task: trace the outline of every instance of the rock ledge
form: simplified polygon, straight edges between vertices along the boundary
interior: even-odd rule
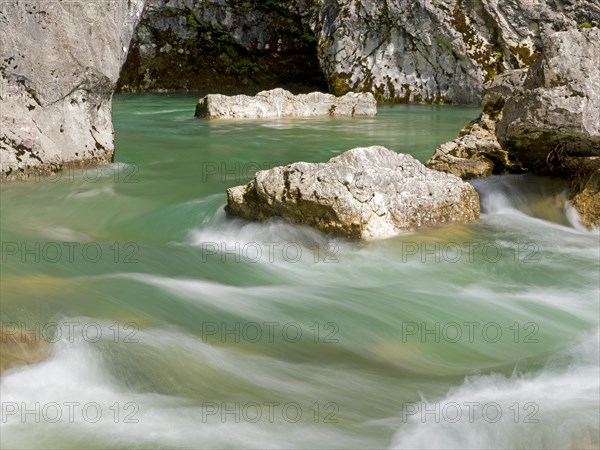
[[[318,92],[296,95],[284,89],[278,88],[267,91],[261,91],[254,97],[243,95],[228,96],[219,94],[210,94],[200,99],[197,105],[195,115],[202,118],[211,119],[247,119],[324,116],[339,117],[372,116],[377,115],[377,103],[373,95],[369,93],[349,93],[341,97]]]

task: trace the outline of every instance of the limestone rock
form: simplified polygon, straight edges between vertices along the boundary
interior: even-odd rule
[[[144,0],[130,0],[126,2],[100,2],[89,8],[74,7],[68,2],[36,2],[16,0],[0,3],[0,111],[1,119],[0,140],[0,178],[20,178],[32,173],[47,173],[58,170],[65,165],[80,165],[111,162],[114,149],[111,109],[112,94],[122,65],[126,58],[130,40],[144,4]]]
[[[579,212],[582,223],[587,227],[591,229],[600,227],[600,169],[583,175],[574,181],[571,188],[569,199],[574,208]]]
[[[498,172],[498,166],[495,166],[495,161],[506,161],[506,153],[502,150],[496,138],[493,126],[495,124],[487,115],[483,115],[468,124],[461,132],[461,136],[453,141],[445,143],[438,147],[432,157],[426,162],[426,166],[433,169],[453,174],[464,179],[478,178],[488,176]]]
[[[463,135],[453,142],[442,145],[428,162],[428,166],[467,178],[499,173],[519,173],[526,171],[536,174],[567,178],[573,181],[569,199],[582,216],[583,222],[590,228],[600,225],[600,100],[600,28],[575,29],[565,32],[559,32],[548,36],[541,56],[528,71],[511,71],[498,76],[485,87],[482,116],[463,131]]]
[[[458,138],[437,148],[434,154],[426,163],[427,167],[456,175],[464,179],[484,177],[494,174],[519,173],[523,171],[510,157],[507,151],[501,147],[496,137],[496,121],[501,117],[503,108],[506,100],[516,93],[522,92],[524,79],[527,73],[527,69],[516,69],[499,75],[485,85],[483,100],[483,112],[477,119],[469,123],[461,132]]]
[[[209,82],[221,83],[217,91],[226,93],[233,89],[252,91],[278,86],[285,80],[314,78],[326,79],[332,94],[342,95],[348,92],[372,92],[378,100],[400,102],[479,103],[484,82],[507,70],[529,67],[540,54],[544,37],[557,31],[575,28],[583,22],[600,23],[600,2],[588,0],[550,1],[528,0],[312,0],[253,2],[234,0],[149,0],[128,66],[128,82],[143,89],[196,89]],[[159,52],[168,43],[172,51]],[[180,49],[185,51],[180,58],[175,56]]]
[[[524,83],[528,73],[528,69],[515,69],[500,74],[484,85],[483,97],[482,102],[483,113],[489,116],[490,120],[495,121],[499,120],[506,101],[516,95],[523,93],[524,89]],[[492,129],[495,130],[495,123]]]
[[[196,116],[209,119],[245,119],[295,117],[326,116],[337,117],[375,116],[377,112],[377,103],[373,95],[369,93],[360,94],[349,93],[341,97],[317,92],[307,94],[293,95],[291,92],[278,88],[268,91],[262,91],[253,97],[244,95],[228,96],[217,94],[210,94],[199,100],[196,109]]]
[[[360,0],[326,0],[319,9],[315,28],[318,34],[321,64],[330,84],[331,92],[340,95],[348,90],[373,92],[380,100],[467,103],[479,103],[481,96],[483,83],[506,70],[527,67],[534,62],[541,51],[544,37],[559,30],[571,29],[584,22],[596,23],[600,21],[600,2],[585,0],[562,1],[512,0]]]
[[[502,146],[530,170],[540,173],[556,175],[563,173],[568,176],[581,165],[579,171],[586,170],[583,166],[589,166],[589,171],[600,167],[600,28],[592,28],[556,33],[548,38],[541,57],[531,68],[525,81],[525,91],[507,100],[497,127],[497,136]]]
[[[282,217],[293,223],[309,225],[334,235],[366,239],[391,237],[401,231],[455,222],[473,222],[479,218],[479,197],[473,186],[452,175],[428,169],[410,155],[396,153],[380,146],[353,149],[331,159],[326,163],[309,163],[301,162],[258,172],[249,184],[227,189],[228,202],[226,209],[228,213],[252,220],[266,220],[273,217]]]
[[[590,228],[600,226],[600,28],[589,28],[557,33],[548,37],[541,57],[531,68],[525,81],[524,91],[509,98],[506,102],[496,129],[496,134],[501,145],[510,155],[527,169],[538,174],[566,177],[573,181],[569,199],[581,215],[583,223]]]

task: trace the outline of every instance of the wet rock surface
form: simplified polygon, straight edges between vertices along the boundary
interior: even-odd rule
[[[502,110],[507,99],[518,92],[522,92],[524,80],[527,74],[527,69],[517,69],[500,74],[484,86],[483,111],[479,117],[464,127],[457,139],[443,144],[437,148],[434,154],[425,164],[430,168],[454,174],[464,179],[477,178],[493,175],[524,172],[523,168],[511,158],[509,152],[502,148],[496,136],[496,128],[497,122],[502,116]]]

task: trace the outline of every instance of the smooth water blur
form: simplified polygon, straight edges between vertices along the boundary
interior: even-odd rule
[[[474,183],[480,194],[483,212],[481,222],[404,234],[384,241],[350,242],[277,220],[257,224],[224,216],[225,188],[247,182],[256,170],[297,161],[324,161],[355,146],[380,145],[426,160],[437,145],[452,138],[479,111],[469,107],[385,106],[376,118],[209,122],[193,118],[195,95],[121,95],[114,102],[117,163],[99,169],[65,172],[49,180],[3,183],[1,196],[2,256],[2,328],[24,323],[29,331],[39,324],[50,355],[41,362],[4,371],[1,378],[3,447],[46,448],[592,448],[598,447],[598,367],[599,233],[584,230],[564,201],[564,185],[528,176],[494,177]],[[96,405],[84,414],[79,407],[70,421],[65,404]],[[59,404],[64,414],[58,420],[44,405]],[[39,404],[41,421],[21,411]],[[58,324],[45,333],[46,324]]]

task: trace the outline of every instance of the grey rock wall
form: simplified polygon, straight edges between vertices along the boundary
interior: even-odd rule
[[[341,96],[347,92],[372,92],[380,101],[440,103],[479,103],[483,84],[505,70],[529,67],[540,54],[544,37],[556,31],[572,29],[585,22],[600,23],[600,2],[593,0],[281,0],[250,1],[234,0],[149,0],[121,83],[125,90],[149,90],[172,89],[209,90],[222,93],[255,93],[260,90],[281,87],[300,92],[318,90],[326,82],[331,93]],[[162,73],[161,67],[170,67],[171,73]]]
[[[465,128],[457,140],[441,145],[428,162],[427,166],[467,178],[486,176],[492,174],[531,172],[535,174],[566,178],[571,184],[569,199],[580,214],[583,223],[590,228],[600,226],[600,28],[583,28],[547,35],[542,55],[527,71],[517,70],[503,73],[486,85],[482,116]]]
[[[600,3],[592,0],[548,1],[522,0],[323,0],[317,24],[321,62],[333,92],[339,94],[347,90],[369,90],[381,99],[396,101],[475,103],[480,101],[483,83],[492,79],[495,75],[508,69],[527,67],[533,63],[541,50],[544,36],[555,31],[573,28],[586,21],[600,21]]]
[[[143,9],[144,0],[81,2],[36,2],[15,0],[0,3],[0,114],[1,118],[0,141],[0,174],[2,178],[19,178],[34,174],[48,174],[67,165],[81,165],[111,162],[114,151],[113,130],[111,114],[112,95],[136,25]]]

